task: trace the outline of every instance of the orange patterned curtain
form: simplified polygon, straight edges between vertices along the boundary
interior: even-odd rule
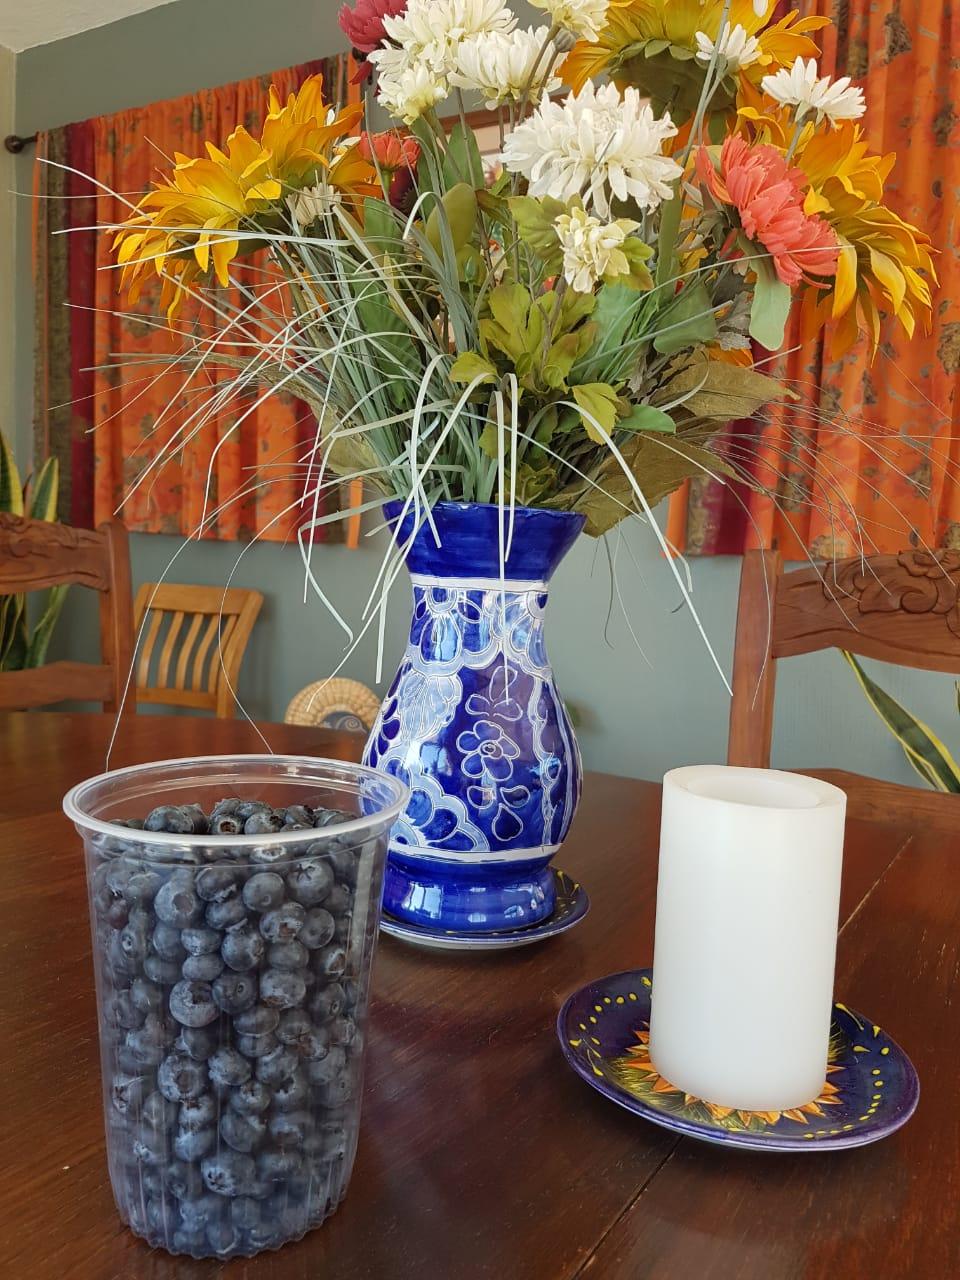
[[[345,58],[312,63],[70,126],[39,138],[39,153],[66,164],[66,169],[38,165],[39,195],[36,237],[38,298],[36,450],[57,452],[65,469],[68,499],[62,515],[79,523],[98,523],[118,509],[130,530],[237,540],[287,540],[304,520],[302,464],[314,439],[315,421],[303,403],[281,392],[269,395],[253,384],[239,395],[225,391],[231,379],[224,371],[190,373],[161,364],[180,344],[165,328],[155,285],[146,287],[134,315],[118,295],[109,234],[96,235],[89,227],[121,221],[138,195],[147,189],[165,158],[176,152],[202,155],[206,139],[220,144],[237,124],[259,129],[271,82],[285,99],[309,75],[323,71],[330,99],[357,94]],[[258,318],[283,306],[274,287],[276,272],[263,252],[238,263],[236,287],[220,294],[224,306],[250,307],[247,330],[251,338],[269,330]],[[210,328],[211,313],[189,299],[176,323],[182,335]],[[343,537],[340,522],[326,526],[327,537]],[[78,168],[95,180],[93,185],[69,171]],[[335,511],[341,499],[335,490],[328,504]]]
[[[692,554],[738,553],[757,545],[777,546],[793,558],[898,550],[910,544],[960,548],[960,397],[960,261],[956,215],[960,168],[960,9],[936,0],[800,0],[802,12],[828,15],[836,25],[824,33],[823,73],[852,76],[864,89],[869,107],[863,122],[872,151],[897,153],[897,163],[887,183],[887,204],[930,234],[940,252],[932,334],[910,338],[888,322],[875,358],[863,341],[838,361],[830,357],[828,332],[804,344],[796,324],[783,348],[799,348],[766,368],[787,381],[801,397],[798,407],[765,425],[735,424],[730,447],[741,462],[756,454],[753,475],[776,492],[774,499],[739,486],[696,481],[674,497],[670,523],[675,542]]]

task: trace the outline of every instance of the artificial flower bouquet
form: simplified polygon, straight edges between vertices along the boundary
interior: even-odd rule
[[[116,230],[116,252],[131,296],[155,273],[172,326],[185,294],[202,300],[209,325],[184,333],[183,365],[232,370],[209,412],[258,383],[295,392],[314,409],[320,427],[306,464],[308,498],[345,478],[364,481],[379,496],[400,497],[424,519],[436,499],[579,510],[597,535],[632,513],[650,518],[655,504],[692,475],[741,476],[744,452],[724,449],[723,426],[790,396],[790,390],[761,371],[765,352],[780,348],[790,310],[799,306],[807,332],[829,322],[834,350],[846,349],[863,330],[876,346],[882,312],[912,331],[929,320],[934,273],[929,238],[883,205],[883,185],[895,158],[871,154],[862,134],[863,94],[848,82],[818,76],[815,35],[829,20],[792,13],[773,22],[774,0],[531,0],[545,14],[542,27],[524,31],[501,0],[358,0],[340,19],[361,61],[367,104],[390,112],[395,127],[373,132],[360,104],[336,111],[314,77],[284,104],[273,93],[258,137],[241,127],[199,159],[181,156]],[[266,245],[276,274],[244,289],[244,307],[223,300],[237,258]],[[480,101],[500,128],[499,170],[491,177],[467,117]]]

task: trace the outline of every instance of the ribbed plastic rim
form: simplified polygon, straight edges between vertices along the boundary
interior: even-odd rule
[[[350,834],[368,829],[375,823],[392,824],[403,810],[409,797],[409,788],[397,778],[367,766],[318,757],[287,755],[221,755],[167,759],[105,772],[78,783],[63,798],[63,811],[81,833],[96,832],[134,843],[139,840],[152,846],[260,848],[302,844],[311,837],[307,830],[292,830],[259,835],[210,835],[151,832],[126,827],[95,817],[84,809],[84,798],[98,785],[132,775],[192,764],[205,768],[211,765],[263,765],[269,772],[278,767],[294,766],[327,776],[310,780],[316,786],[327,782],[360,793],[359,780],[366,778],[394,792],[395,800],[371,814],[317,829],[316,839]],[[284,780],[279,775],[274,781]]]

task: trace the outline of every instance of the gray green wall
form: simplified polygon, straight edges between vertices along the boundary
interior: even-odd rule
[[[615,604],[608,624],[611,595],[606,555],[583,538],[558,574],[549,611],[550,647],[563,690],[581,714],[580,738],[589,767],[653,779],[675,764],[724,759],[729,700],[648,530],[634,526],[615,549],[620,587],[642,654]],[[26,132],[182,93],[335,52],[344,45],[335,23],[337,4],[309,0],[183,0],[85,34],[26,51],[17,60],[17,129]],[[203,543],[187,545],[170,572],[170,580],[223,584],[240,556],[234,584],[259,587],[268,598],[248,651],[239,692],[251,716],[280,719],[288,699],[304,685],[331,672],[342,656],[342,634],[315,599],[302,604],[304,575],[294,547]],[[775,763],[784,767],[831,765],[900,780],[911,779],[899,753],[866,707],[840,657],[829,652],[783,663],[777,702]],[[696,607],[728,673],[730,666],[740,561],[732,557],[692,563]],[[379,558],[369,540],[360,551],[317,547],[314,567],[326,591],[352,620],[358,618]],[[28,449],[31,383],[29,351],[30,318],[29,217],[19,219],[16,320],[21,340],[17,353],[18,439],[21,456]],[[960,730],[948,678],[892,670],[882,673],[890,690],[959,742]],[[96,632],[93,602],[74,592],[56,644],[60,655],[93,656]],[[170,537],[136,535],[131,539],[135,582],[159,579],[181,544]],[[403,646],[407,588],[398,586],[388,615],[386,677]],[[375,647],[370,636],[344,667],[344,673],[374,684]],[[20,190],[30,191],[29,161],[20,165]]]

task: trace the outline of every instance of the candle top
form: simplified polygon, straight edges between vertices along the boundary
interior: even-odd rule
[[[842,790],[818,779],[785,771],[717,765],[684,766],[668,772],[664,778],[664,786],[678,789],[705,800],[724,804],[786,811],[845,805],[846,797]]]

